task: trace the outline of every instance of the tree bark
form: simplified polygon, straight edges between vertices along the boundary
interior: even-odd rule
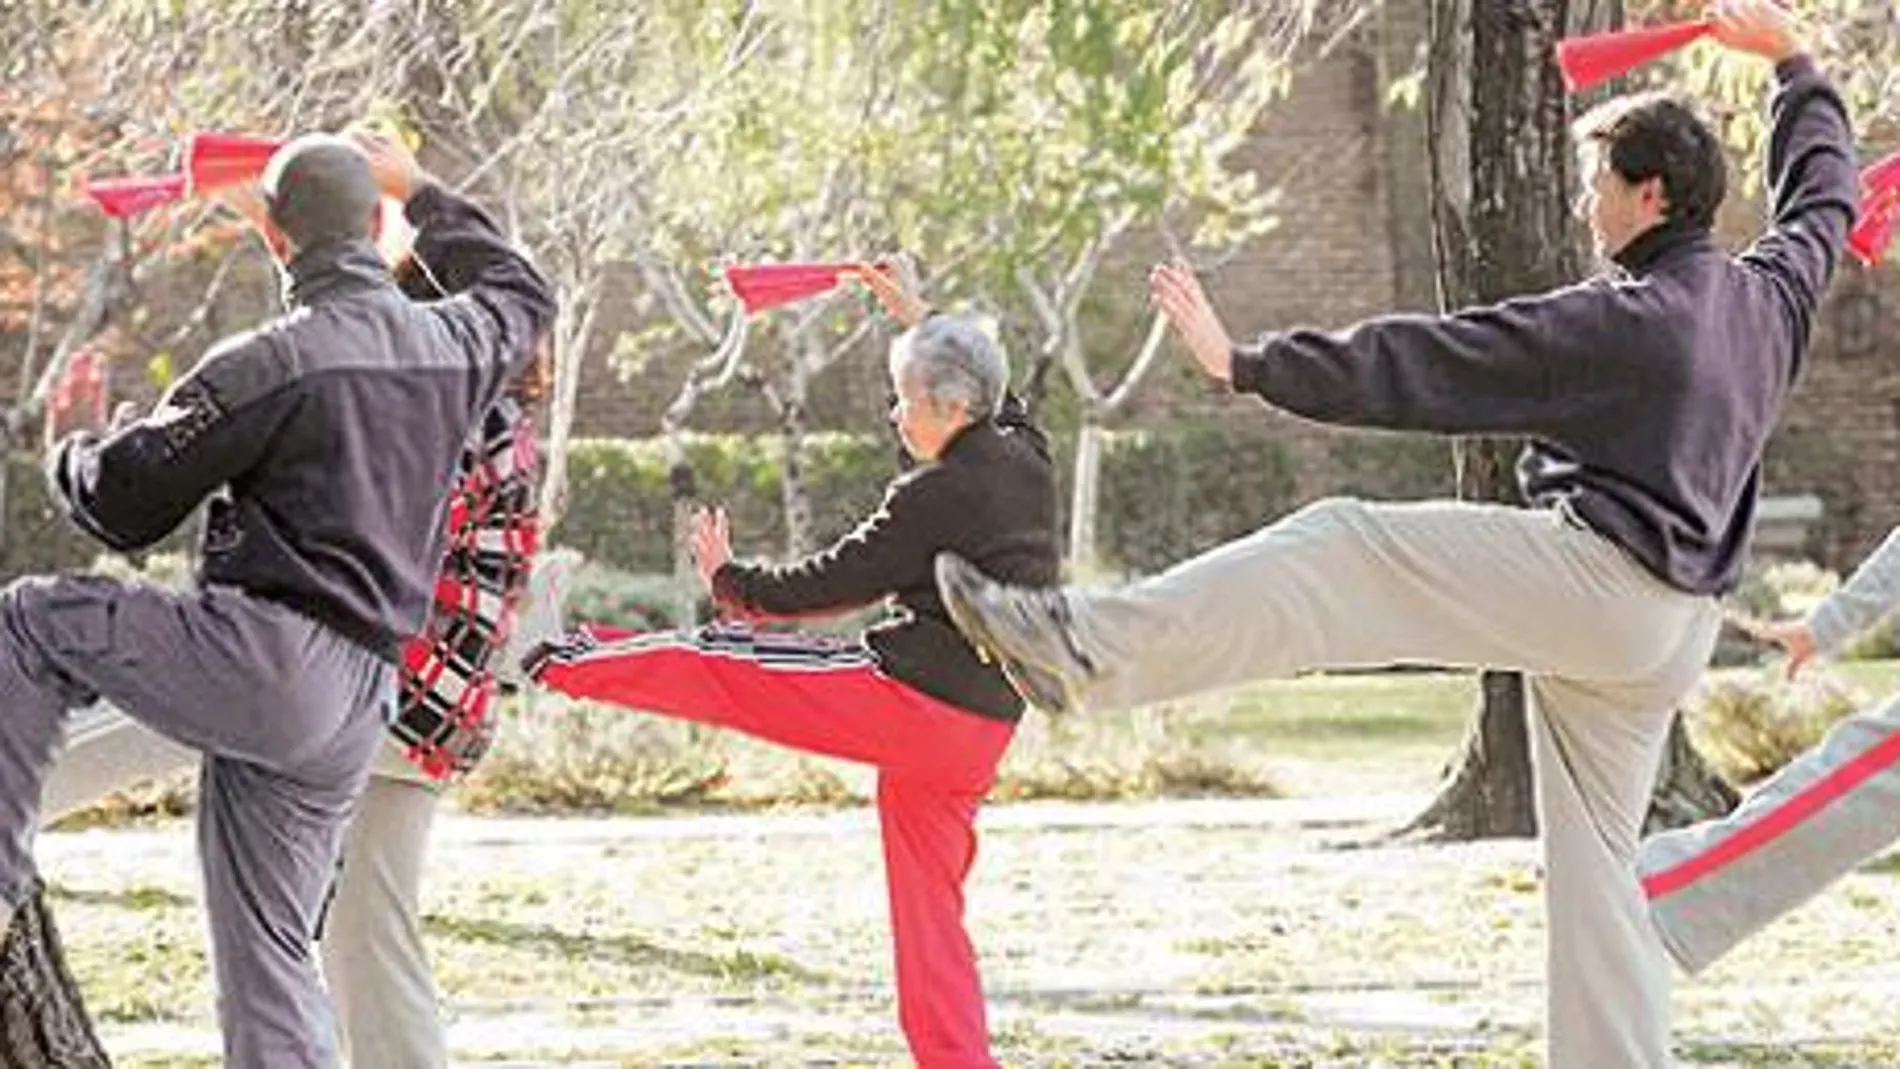
[[[1102,446],[1105,437],[1099,414],[1089,405],[1077,431],[1070,513],[1068,556],[1075,575],[1086,578],[1099,574],[1100,563],[1097,525]]]
[[[1429,6],[1427,133],[1431,140],[1432,214],[1441,306],[1449,309],[1563,285],[1580,276],[1584,258],[1568,205],[1574,183],[1564,95],[1550,59],[1561,36],[1616,27],[1623,19],[1619,0],[1442,0]],[[1399,833],[1451,841],[1537,834],[1526,710],[1527,688],[1521,674],[1482,672],[1478,714],[1437,798]],[[1649,831],[1686,823],[1733,808],[1736,793],[1707,768],[1676,717],[1648,822]],[[1462,441],[1457,449],[1459,495],[1470,500],[1514,501],[1512,461],[1520,443],[1499,440]]]

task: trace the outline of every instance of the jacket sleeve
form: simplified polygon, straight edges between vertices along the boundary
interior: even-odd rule
[[[1772,102],[1766,176],[1772,209],[1769,228],[1739,260],[1772,279],[1791,313],[1798,342],[1807,338],[1816,308],[1837,265],[1858,208],[1859,184],[1853,134],[1843,102],[1809,56],[1798,56],[1776,66],[1777,91]]]
[[[53,499],[76,525],[114,551],[131,552],[152,545],[173,531],[210,492],[246,473],[259,458],[289,410],[292,394],[280,387],[289,380],[287,362],[272,334],[255,333],[234,338],[210,352],[193,372],[177,382],[147,416],[107,436],[81,431],[57,443],[46,465]]]
[[[1806,621],[1820,652],[1836,651],[1854,636],[1868,629],[1900,605],[1900,528],[1896,528],[1839,589],[1812,611]]]
[[[1230,379],[1235,390],[1254,394],[1283,409],[1316,421],[1340,425],[1453,434],[1512,433],[1544,430],[1625,375],[1641,370],[1623,357],[1635,319],[1621,284],[1595,280],[1549,293],[1443,315],[1393,315],[1374,318],[1337,332],[1302,330],[1273,334],[1234,352]]]
[[[417,230],[412,249],[418,270],[427,272],[441,291],[453,295],[430,305],[441,316],[465,355],[482,372],[485,396],[492,396],[527,365],[537,338],[551,326],[556,308],[552,287],[523,254],[510,245],[490,218],[473,203],[433,183],[416,191],[407,204],[406,217]]]
[[[727,563],[714,574],[712,599],[724,608],[755,616],[796,616],[836,613],[872,604],[904,587],[914,585],[931,574],[938,542],[932,531],[955,504],[944,500],[944,484],[927,465],[895,480],[877,510],[829,548],[785,565]]]

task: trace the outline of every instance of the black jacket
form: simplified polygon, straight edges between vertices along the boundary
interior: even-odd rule
[[[140,421],[105,437],[83,432],[61,441],[48,461],[53,492],[75,523],[111,548],[129,552],[160,540],[215,491],[202,546],[200,578],[285,604],[393,661],[403,639],[422,629],[442,548],[443,507],[470,431],[529,360],[534,339],[551,323],[555,303],[550,287],[477,207],[437,187],[424,187],[408,203],[417,255],[457,297],[418,305],[398,291],[374,248],[365,242],[332,243],[302,251],[288,267],[291,312],[261,328],[221,342]]]
[[[1754,518],[1761,452],[1796,377],[1820,299],[1839,259],[1859,196],[1855,152],[1844,106],[1805,56],[1778,66],[1767,172],[1774,211],[1769,229],[1749,250],[1731,259],[1703,232],[1665,225],[1641,236],[1618,255],[1619,273],[1548,294],[1443,316],[1390,316],[1337,333],[1297,331],[1274,335],[1234,353],[1233,387],[1315,420],[1352,425],[1461,434],[1524,434],[1534,439],[1519,468],[1526,497],[1545,506],[1565,500],[1592,529],[1617,543],[1656,577],[1693,595],[1727,592],[1738,580]]]
[[[775,566],[728,563],[715,574],[713,596],[722,608],[755,617],[792,617],[837,613],[890,599],[892,616],[865,632],[864,641],[887,674],[936,699],[979,715],[1010,721],[1021,716],[1022,702],[996,667],[984,664],[950,620],[934,584],[934,557],[943,550],[955,552],[998,581],[1042,587],[1057,582],[1060,566],[1054,472],[1046,440],[1012,397],[996,418],[967,427],[950,442],[937,462],[918,466],[893,480],[879,509],[833,546],[796,562]]]

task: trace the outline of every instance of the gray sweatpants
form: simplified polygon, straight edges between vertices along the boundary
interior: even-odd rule
[[[404,1069],[439,1069],[447,1064],[447,1051],[432,970],[422,936],[421,880],[441,788],[427,782],[386,735],[345,834],[342,855],[318,940],[323,976],[336,1007],[347,1060],[354,1067],[400,1066]],[[42,813],[47,822],[91,805],[137,781],[168,776],[191,766],[196,755],[139,723],[102,707],[80,713],[45,783]]]
[[[1669,1062],[1669,968],[1635,875],[1633,856],[1674,707],[1700,676],[1721,622],[1714,600],[1681,593],[1656,580],[1613,544],[1557,512],[1458,503],[1380,504],[1330,499],[1142,582],[1116,590],[1071,593],[1076,639],[1103,672],[1081,699],[1092,708],[1142,705],[1314,668],[1405,663],[1482,666],[1523,671],[1529,678],[1532,755],[1545,855],[1548,934],[1547,1041],[1551,1066],[1602,1069],[1663,1066]]]
[[[0,592],[0,890],[4,903],[17,906],[36,878],[30,846],[37,828],[42,786],[71,710],[101,698],[168,738],[203,755],[198,830],[225,1063],[234,1069],[329,1069],[337,1064],[334,1023],[310,950],[316,916],[333,876],[345,826],[384,730],[382,712],[393,698],[394,669],[368,652],[292,611],[226,587],[185,594],[95,576],[20,579]]]
[[[1835,725],[1818,746],[1808,750],[1758,785],[1739,807],[1724,817],[1651,837],[1643,842],[1637,862],[1656,924],[1670,953],[1690,973],[1702,971],[1747,937],[1900,840],[1900,699],[1890,699],[1877,709],[1846,718]]]

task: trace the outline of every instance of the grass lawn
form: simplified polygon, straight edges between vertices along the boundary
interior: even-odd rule
[[[1281,819],[1269,805],[1242,802],[992,809],[969,906],[983,958],[1000,1058],[1012,1067],[1120,1064],[1254,1066],[1526,1066],[1535,1064],[1542,920],[1531,844],[1381,845],[1379,819]],[[429,872],[427,937],[436,961],[459,1065],[887,1065],[903,1063],[891,1009],[878,845],[871,813],[857,809],[687,820],[445,819]],[[1428,789],[1463,737],[1475,687],[1460,674],[1418,673],[1299,679],[1109,721],[1038,726],[1025,741],[1028,763],[1087,762],[1135,750],[1245,761],[1291,792],[1323,798]],[[1900,872],[1886,862],[1867,867],[1676,994],[1682,1061],[1697,1066],[1900,1065],[1900,969],[1890,963],[1900,919]],[[46,835],[42,855],[75,969],[121,1067],[216,1065],[189,831],[176,825]],[[1900,663],[1843,665],[1840,672],[1876,696],[1900,685]]]

